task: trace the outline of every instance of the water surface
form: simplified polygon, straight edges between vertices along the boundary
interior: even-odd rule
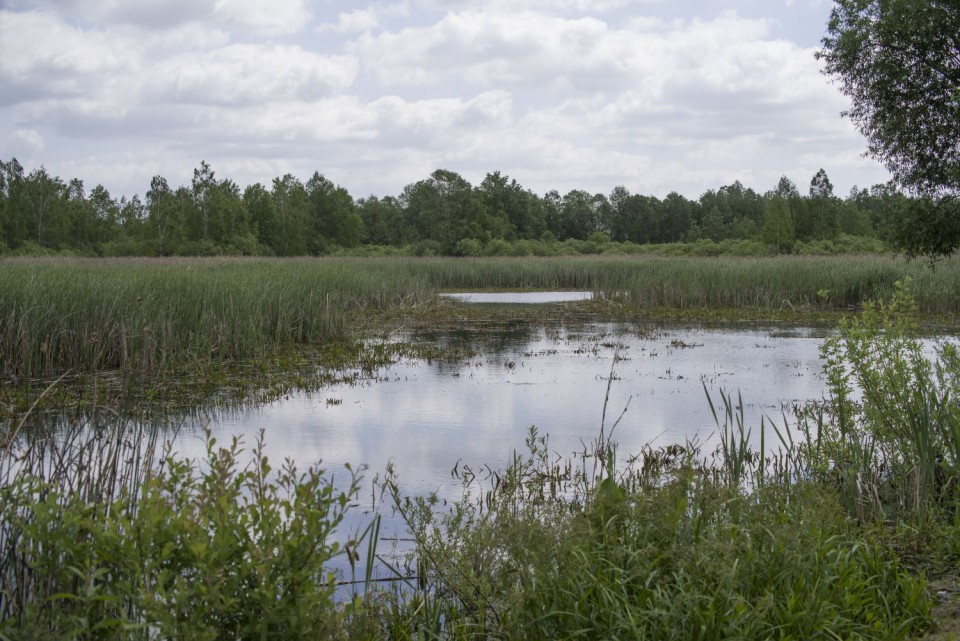
[[[249,444],[263,428],[272,459],[290,457],[305,464],[322,459],[327,470],[342,470],[343,463],[366,464],[372,472],[381,472],[393,460],[405,489],[416,492],[436,491],[453,497],[458,489],[449,472],[458,461],[497,468],[508,464],[514,450],[522,449],[530,426],[549,434],[551,448],[563,455],[575,454],[598,436],[605,410],[607,432],[622,413],[614,434],[624,458],[647,444],[662,445],[695,440],[708,444],[715,443],[716,427],[705,393],[719,403],[720,391],[742,395],[747,423],[758,428],[762,416],[781,422],[797,403],[821,399],[825,391],[819,360],[822,331],[801,328],[755,327],[734,329],[702,327],[668,328],[619,323],[600,323],[573,327],[533,328],[526,326],[418,333],[400,339],[473,348],[478,356],[452,361],[403,360],[361,379],[357,384],[339,384],[315,393],[297,393],[263,407],[218,415],[210,425],[216,435],[241,434]],[[191,452],[203,442],[200,431],[187,429],[181,433],[179,448]]]
[[[462,302],[480,304],[543,304],[572,302],[593,299],[593,292],[585,291],[540,291],[536,292],[479,292],[457,293],[445,293],[440,295]]]

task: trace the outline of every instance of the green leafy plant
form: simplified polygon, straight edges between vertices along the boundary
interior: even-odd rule
[[[301,473],[290,460],[275,471],[264,454],[262,436],[246,465],[239,440],[220,449],[208,435],[206,459],[200,464],[168,453],[161,460],[144,455],[137,440],[144,434],[117,429],[108,444],[119,456],[101,457],[89,440],[73,439],[64,450],[78,446],[90,449],[89,468],[68,460],[59,449],[43,450],[21,441],[16,464],[5,465],[7,477],[0,493],[3,554],[0,577],[3,588],[0,635],[18,639],[25,630],[38,637],[53,635],[60,638],[295,639],[327,639],[341,635],[347,615],[362,604],[335,605],[336,575],[329,563],[346,550],[333,536],[358,488],[357,476],[352,474],[345,488],[337,489],[318,467]],[[106,476],[109,487],[132,474],[134,468],[145,470],[134,487],[96,494],[78,491],[82,485]],[[59,467],[41,471],[33,465],[52,456]],[[99,439],[95,430],[85,438]]]
[[[958,470],[960,466],[960,408],[956,405],[960,386],[960,369],[956,345],[946,342],[934,347],[930,355],[919,337],[915,304],[907,283],[897,283],[890,300],[867,304],[858,316],[841,321],[838,335],[824,342],[824,369],[831,395],[831,417],[818,426],[817,452],[820,472],[837,476],[843,490],[856,502],[854,509],[859,517],[872,513],[879,518],[908,511],[924,513],[945,508],[951,511],[956,507]]]

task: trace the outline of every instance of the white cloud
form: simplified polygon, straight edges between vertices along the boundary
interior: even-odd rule
[[[148,94],[160,100],[175,102],[217,104],[268,103],[279,101],[313,99],[338,94],[352,84],[357,72],[358,63],[354,58],[347,56],[324,56],[306,51],[297,46],[235,44],[210,51],[171,57],[163,61],[152,70]]]
[[[389,86],[437,84],[454,74],[491,85],[516,83],[547,75],[563,78],[583,69],[595,66],[596,48],[608,31],[606,24],[594,18],[564,19],[526,12],[506,13],[484,11],[450,13],[434,24],[378,34],[364,34],[348,47],[360,56],[382,83]]]
[[[545,13],[563,14],[580,13],[600,14],[627,7],[661,3],[668,0],[452,0],[420,0],[419,5],[443,11],[470,9],[488,9],[493,8],[515,10],[529,10]]]
[[[35,158],[46,146],[42,135],[34,129],[18,129],[11,132],[0,141],[0,159],[16,157],[22,161]]]
[[[348,11],[339,11],[336,22],[323,22],[316,27],[318,32],[333,32],[343,34],[357,34],[374,30],[387,22],[397,18],[408,18],[411,10],[410,3],[406,0],[400,2],[392,3],[374,3],[361,8],[352,9]]]
[[[214,0],[37,0],[33,2],[28,1],[20,2],[29,8],[40,7],[52,14],[62,15],[72,20],[84,22],[88,24],[126,24],[153,29],[168,28],[209,17],[214,7]]]
[[[380,25],[380,19],[378,11],[374,7],[369,7],[364,9],[359,9],[348,12],[339,12],[337,23],[331,23],[323,24],[318,27],[318,31],[331,31],[348,34],[365,32],[373,29]]]
[[[22,13],[0,12],[0,87],[5,98],[0,98],[0,104],[21,100],[29,100],[47,96],[80,96],[90,91],[91,85],[98,86],[111,78],[129,73],[135,63],[136,55],[124,50],[121,43],[102,32],[87,32],[67,25],[43,13],[35,12]]]
[[[214,17],[228,24],[270,35],[296,33],[304,30],[311,20],[311,14],[303,0],[215,0]]]
[[[153,174],[187,175],[202,157],[214,162],[218,172],[243,184],[295,170],[309,174],[315,168],[361,194],[392,194],[442,166],[479,181],[487,171],[502,170],[533,190],[582,188],[595,193],[625,183],[632,191],[663,194],[674,189],[691,196],[737,178],[763,189],[793,170],[799,183],[819,156],[868,185],[877,167],[859,158],[864,142],[839,114],[846,104],[820,73],[811,49],[771,35],[781,16],[750,20],[733,13],[679,20],[650,11],[660,4],[620,0],[598,3],[575,0],[476,0],[358,4],[336,14],[335,3],[306,5],[302,0],[146,0],[137,3],[114,0],[12,0],[41,10],[0,10],[0,150],[17,147],[48,166],[102,172],[102,177],[80,176],[89,182],[131,178],[118,192],[142,190]],[[313,26],[310,8],[328,23]],[[838,190],[847,190],[827,165]],[[155,15],[168,5],[172,15]]]

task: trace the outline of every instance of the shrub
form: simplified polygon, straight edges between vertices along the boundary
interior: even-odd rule
[[[898,282],[889,300],[866,304],[859,317],[841,320],[839,335],[828,339],[823,346],[825,373],[831,393],[830,420],[817,417],[816,469],[822,478],[839,483],[849,510],[861,520],[872,517],[883,519],[891,516],[953,514],[957,507],[957,485],[960,478],[960,407],[955,403],[960,394],[960,355],[955,344],[945,342],[936,347],[933,360],[927,357],[919,337],[914,299],[905,283]]]
[[[129,431],[118,429],[107,443],[94,431],[62,448],[58,469],[48,471],[43,479],[4,465],[8,476],[0,500],[4,562],[0,566],[4,596],[0,613],[0,637],[15,630],[59,638],[294,639],[327,639],[340,629],[346,611],[334,605],[335,575],[327,564],[346,550],[332,538],[358,488],[355,475],[344,490],[337,490],[315,466],[303,474],[289,461],[274,472],[263,453],[262,439],[254,449],[252,461],[244,467],[238,440],[222,449],[208,436],[206,460],[201,465],[171,454],[157,466],[133,444]],[[93,494],[79,490],[92,485],[109,488],[118,479],[132,479],[121,491]],[[25,465],[46,454],[30,444],[19,456]],[[76,446],[93,457],[74,458]],[[135,472],[148,469],[145,478]]]
[[[475,257],[483,254],[483,246],[480,241],[472,238],[465,238],[457,242],[452,253],[457,256],[471,256]]]
[[[602,245],[610,242],[610,238],[608,234],[602,231],[594,231],[588,236],[587,241],[595,244]]]
[[[507,256],[511,254],[512,247],[509,242],[502,239],[494,239],[486,244],[483,251],[484,255],[491,256]]]

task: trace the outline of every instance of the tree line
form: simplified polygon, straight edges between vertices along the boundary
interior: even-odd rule
[[[776,252],[790,252],[798,241],[831,240],[842,234],[896,241],[901,213],[912,206],[912,198],[886,185],[853,190],[844,198],[837,196],[824,169],[816,172],[804,194],[787,176],[763,195],[737,182],[704,192],[696,201],[674,192],[662,199],[634,193],[619,185],[606,195],[575,189],[563,195],[554,189],[540,196],[498,171],[490,173],[476,186],[454,171],[438,169],[427,178],[407,185],[399,195],[356,198],[317,171],[305,182],[290,174],[241,188],[234,180],[218,177],[207,162],[201,161],[188,185],[172,186],[164,176],[154,176],[145,195],[115,198],[100,184],[88,192],[80,179],[62,180],[41,167],[27,173],[15,158],[0,164],[0,253],[36,253],[70,251],[95,255],[321,255],[365,245],[415,247],[418,253],[471,256],[491,242],[591,240],[644,244],[755,239]]]

